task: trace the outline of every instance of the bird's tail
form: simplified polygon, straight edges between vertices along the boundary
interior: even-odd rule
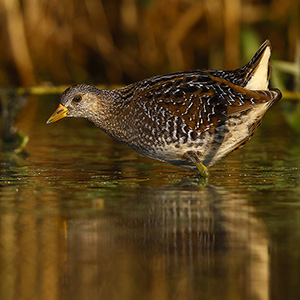
[[[252,90],[268,90],[268,86],[271,73],[271,69],[269,64],[271,53],[271,43],[267,39],[260,47],[251,60],[247,64],[240,68],[233,70],[209,70],[208,72],[214,76],[222,78],[236,85]]]
[[[266,40],[260,47],[251,60],[242,68],[244,71],[243,86],[248,89],[253,90],[268,90],[269,81],[271,73],[270,63],[269,65],[271,54],[271,45],[269,40]]]

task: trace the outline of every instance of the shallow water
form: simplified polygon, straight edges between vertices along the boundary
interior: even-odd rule
[[[17,124],[30,139],[26,149],[29,155],[24,158],[3,150],[0,159],[0,299],[7,299],[239,299],[300,299],[300,261],[300,136],[291,130],[284,116],[284,104],[278,105],[269,111],[258,133],[244,148],[233,153],[213,167],[208,182],[199,181],[195,174],[173,166],[145,158],[113,140],[85,120],[66,119],[50,125],[44,123],[57,106],[54,96],[50,98],[30,98]]]

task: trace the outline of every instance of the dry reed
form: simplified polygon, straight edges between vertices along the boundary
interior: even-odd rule
[[[0,50],[0,75],[1,85],[19,85],[28,86],[46,81],[56,84],[62,84],[74,82],[111,83],[126,83],[156,74],[194,68],[234,68],[246,61],[245,52],[246,48],[254,48],[253,39],[248,38],[250,31],[256,45],[268,38],[272,41],[275,55],[285,60],[294,60],[296,41],[299,36],[299,1],[289,0],[253,1],[233,0],[147,0],[98,1],[92,0],[77,1],[67,0],[63,1],[55,0],[5,0],[0,3],[1,20],[0,41],[2,46]]]

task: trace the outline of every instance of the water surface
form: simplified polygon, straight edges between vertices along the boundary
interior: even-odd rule
[[[66,119],[50,125],[44,123],[56,107],[57,103],[54,98],[30,98],[17,124],[30,139],[26,148],[28,157],[17,156],[3,147],[0,161],[0,299],[177,299],[300,299],[300,189],[299,185],[300,169],[300,144],[299,135],[293,131],[285,117],[284,104],[278,105],[269,111],[259,131],[245,147],[233,153],[213,167],[207,183],[199,180],[195,174],[173,166],[145,158],[110,138],[85,120],[75,119]]]

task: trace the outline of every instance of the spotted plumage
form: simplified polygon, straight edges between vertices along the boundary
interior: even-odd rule
[[[268,90],[270,47],[270,42],[266,41],[248,64],[239,69],[230,71],[216,70],[200,70],[181,72],[159,76],[155,76],[119,89],[111,90],[105,90],[83,84],[70,87],[62,94],[60,106],[47,122],[51,123],[63,117],[83,117],[88,119],[108,134],[142,154],[151,158],[165,161],[182,167],[199,171],[202,175],[206,175],[206,168],[211,166],[227,154],[244,145],[253,135],[261,123],[262,118],[269,107],[281,99],[280,90]]]

